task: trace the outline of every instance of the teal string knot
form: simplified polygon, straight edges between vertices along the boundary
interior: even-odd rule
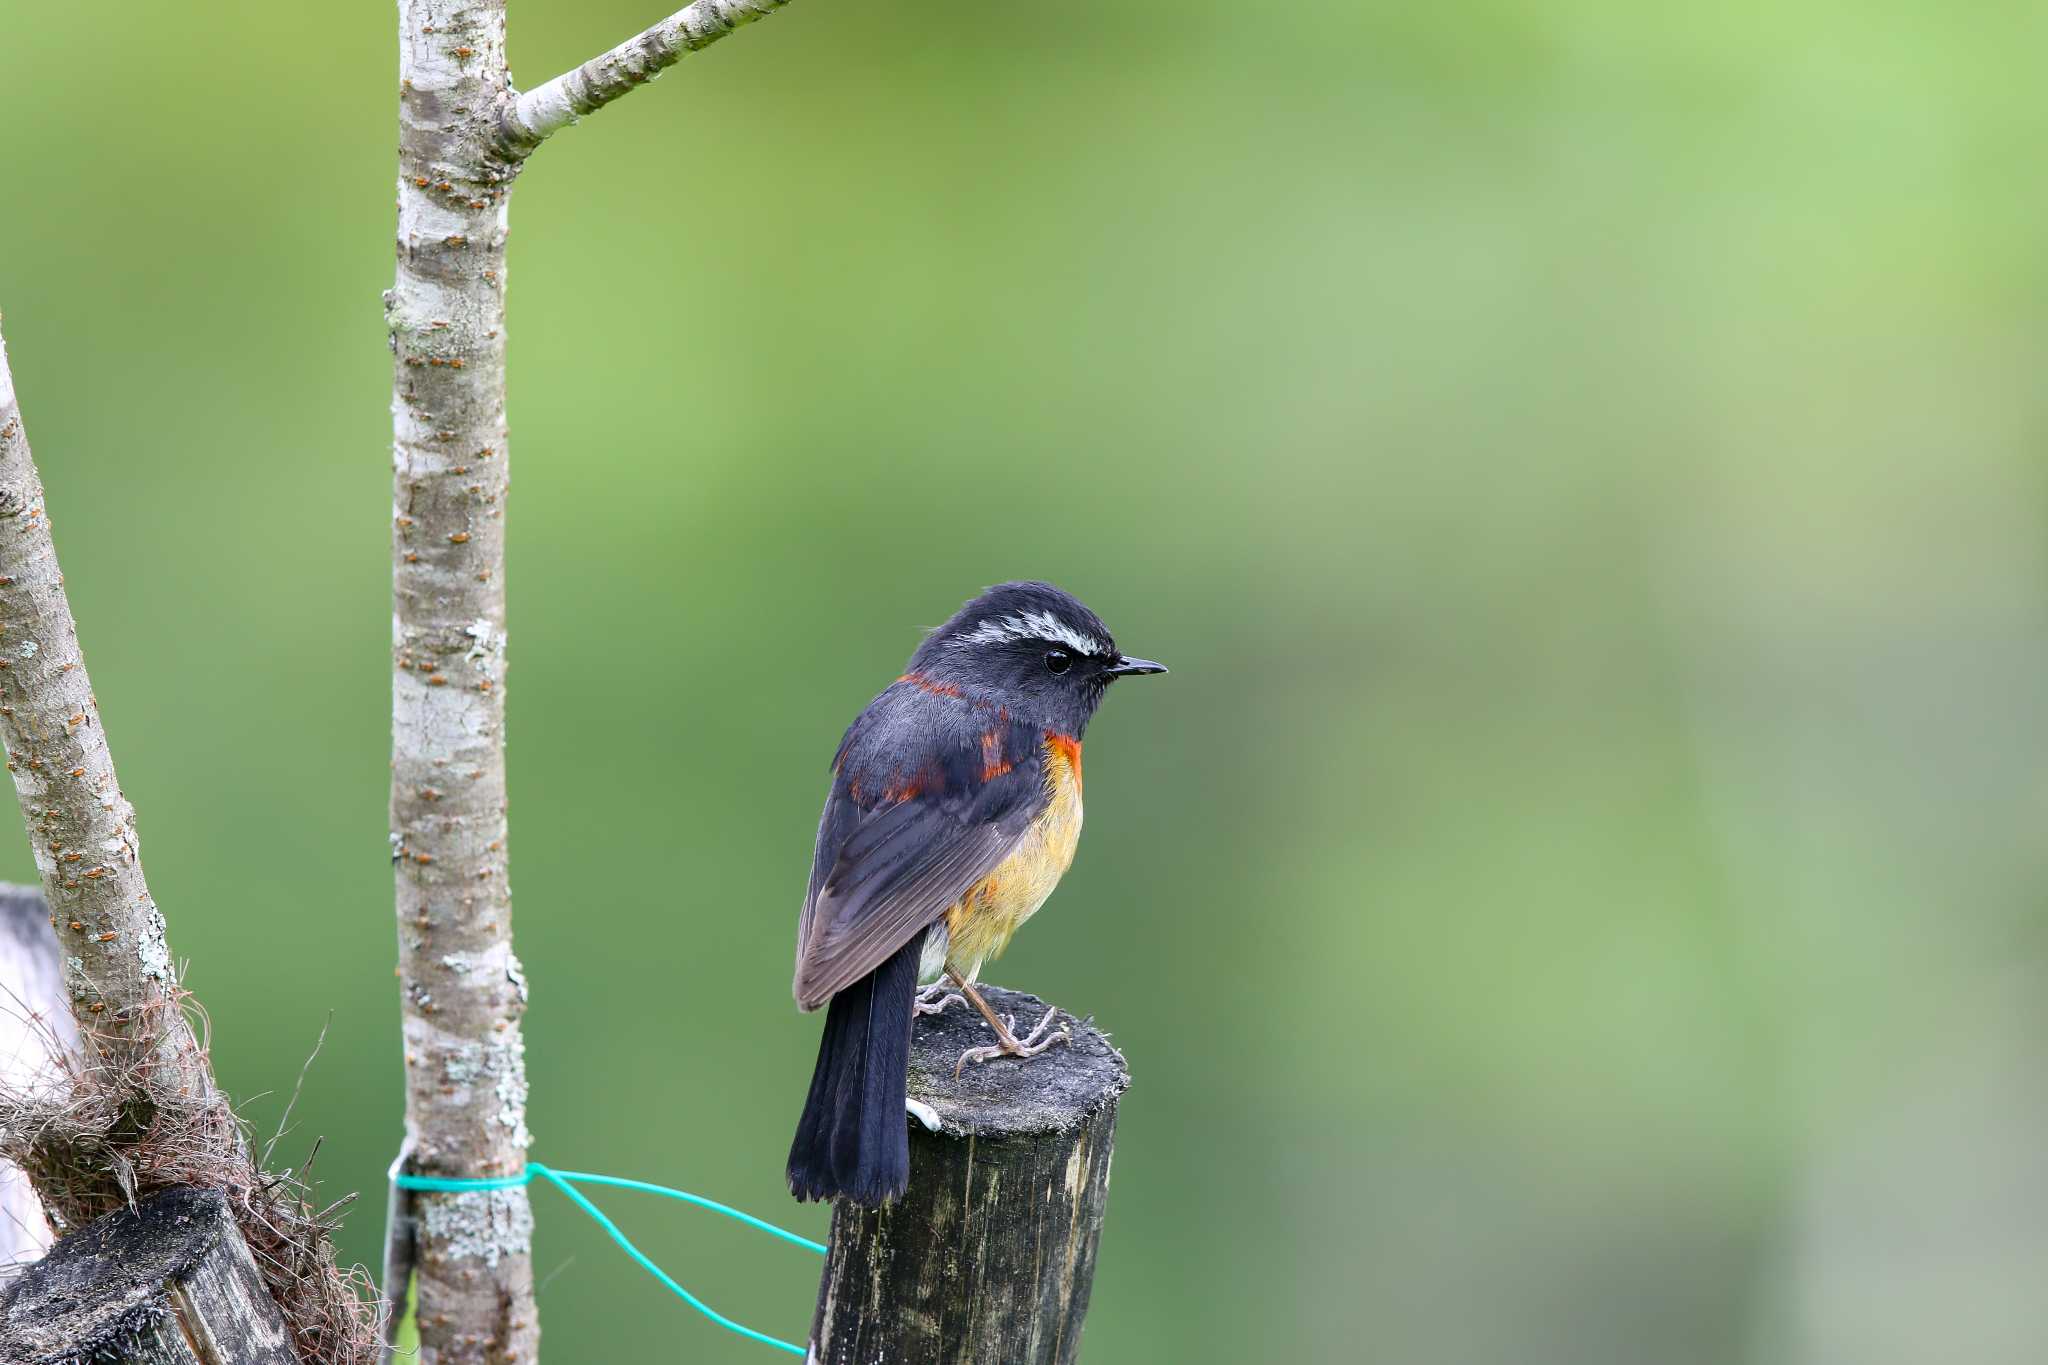
[[[526,1187],[539,1178],[555,1186],[602,1228],[628,1256],[684,1302],[720,1326],[743,1337],[802,1357],[808,1353],[804,1347],[776,1338],[729,1319],[707,1305],[660,1268],[622,1233],[613,1221],[577,1188],[577,1184],[599,1185],[654,1194],[709,1210],[821,1255],[828,1253],[825,1245],[769,1223],[743,1211],[693,1193],[648,1182],[601,1174],[556,1170],[538,1162],[530,1162],[519,1175],[490,1178],[450,1178],[393,1171],[391,1179],[398,1188],[430,1193],[472,1193]]]

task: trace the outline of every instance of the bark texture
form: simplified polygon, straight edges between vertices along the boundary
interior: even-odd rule
[[[189,1025],[175,1005],[175,972],[163,920],[144,880],[132,808],[120,789],[55,553],[49,513],[23,425],[4,346],[0,341],[0,736],[64,958],[62,982],[81,1033],[99,1057],[122,1069],[145,1068],[156,1082],[196,1096],[211,1091],[210,1073]]]
[[[504,531],[508,481],[504,309],[507,201],[515,165],[492,150],[501,109],[509,100],[503,0],[400,0],[400,120],[396,281],[386,300],[394,367],[392,847],[395,865],[410,1170],[458,1178],[515,1174],[525,1163],[524,977],[512,949],[504,755],[505,659]],[[416,1273],[423,1362],[532,1360],[537,1352],[527,1191],[516,1188],[480,1193],[418,1195],[402,1201],[387,1262],[386,1293],[402,1300],[406,1264]]]
[[[1005,1058],[970,1066],[956,1079],[953,1068],[963,1050],[988,1042],[988,1031],[973,1011],[957,1006],[939,1015],[919,1018],[912,1048],[909,1094],[937,1112],[942,1125],[936,1133],[912,1121],[910,1186],[904,1197],[878,1210],[837,1203],[811,1338],[810,1360],[835,1365],[1067,1365],[1077,1359],[1106,1202],[1118,1098],[1130,1082],[1123,1059],[1095,1028],[1077,1025],[1072,1043],[1022,1063]],[[1027,1027],[1045,1014],[1045,1003],[1026,994],[982,986],[989,1003]]]
[[[70,1365],[89,1361],[109,1365],[298,1365],[285,1324],[231,1218],[225,1198],[219,1190],[184,1188],[160,1192],[131,1211],[116,1211],[64,1238],[50,1254],[16,1279],[0,1297],[0,1365]]]
[[[523,160],[551,132],[787,0],[701,0],[631,41],[523,97],[509,83],[505,0],[401,0],[396,281],[384,298],[394,361],[393,744],[390,810],[407,1083],[405,1170],[458,1178],[496,1177],[521,1171],[529,1142],[521,1021],[528,991],[513,946],[507,855],[505,533],[509,479],[505,357],[506,240],[509,190]],[[538,1350],[526,1189],[464,1193],[392,1192],[383,1283],[395,1299],[414,1278],[423,1362],[532,1361]]]
[[[510,156],[524,156],[554,132],[650,81],[687,54],[700,50],[735,30],[784,6],[789,0],[700,0],[605,53],[535,89],[521,93],[506,111],[501,135],[503,148]]]
[[[0,1085],[0,1150],[27,1172],[48,1217],[60,1230],[78,1229],[157,1190],[188,1185],[221,1189],[248,1245],[259,1253],[272,1298],[283,1307],[298,1354],[307,1362],[353,1365],[369,1355],[372,1313],[332,1260],[332,1209],[316,1214],[299,1198],[306,1188],[288,1172],[268,1177],[258,1169],[184,1010],[162,919],[143,879],[132,811],[118,784],[52,544],[49,517],[0,344],[0,730],[62,957],[60,980],[81,1044],[42,1084]]]

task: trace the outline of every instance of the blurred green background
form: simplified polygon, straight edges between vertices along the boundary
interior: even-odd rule
[[[791,939],[828,757],[845,723],[959,600],[1005,576],[1049,576],[1174,676],[1115,694],[1089,736],[1089,832],[1068,883],[990,976],[1100,1017],[1133,1062],[1087,1343],[1091,1361],[2036,1362],[2048,1356],[2044,862],[2048,543],[2041,5],[1520,3],[1050,6],[947,0],[804,1],[549,144],[521,178],[512,211],[512,839],[539,1159],[678,1183],[815,1232],[779,1175],[817,1035],[787,997]],[[386,825],[389,367],[378,300],[392,273],[395,26],[389,5],[16,4],[0,20],[0,308],[96,683],[175,945],[214,1021],[217,1065],[266,1125],[331,1013],[284,1160],[321,1136],[326,1191],[365,1190],[344,1250],[371,1260],[401,1114]],[[670,1302],[559,1198],[539,1192],[538,1267],[549,1359],[765,1360]],[[809,1321],[815,1261],[671,1206],[611,1200],[624,1225],[680,1279],[741,1320],[793,1335]],[[514,71],[532,85],[655,20],[658,6],[514,0]],[[0,875],[34,879],[18,839]]]

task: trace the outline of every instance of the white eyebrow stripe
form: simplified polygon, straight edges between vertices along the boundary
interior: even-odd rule
[[[952,643],[957,648],[979,643],[999,643],[1030,639],[1056,640],[1066,644],[1083,654],[1107,656],[1109,649],[1107,643],[1073,629],[1048,612],[1028,612],[1021,615],[987,619],[972,631],[957,637]]]

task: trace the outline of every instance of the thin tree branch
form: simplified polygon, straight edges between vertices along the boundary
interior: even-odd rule
[[[527,156],[551,134],[648,82],[689,53],[703,49],[736,29],[780,9],[788,0],[699,0],[633,38],[535,89],[521,93],[505,111],[500,131],[501,149],[513,161]]]
[[[357,1365],[374,1357],[374,1310],[336,1269],[325,1226],[300,1199],[306,1187],[286,1176],[267,1182],[252,1161],[244,1135],[210,1071],[204,1013],[180,991],[164,923],[142,876],[133,812],[118,783],[56,557],[43,490],[25,435],[3,344],[0,340],[0,732],[62,957],[62,987],[78,1026],[80,1057],[62,1060],[66,1087],[51,1096],[0,1086],[6,1110],[0,1133],[10,1158],[24,1167],[53,1222],[71,1229],[166,1186],[196,1184],[220,1188],[290,1329],[300,1359],[322,1365]]]
[[[144,881],[132,808],[119,787],[59,568],[42,487],[21,420],[3,344],[0,340],[0,736],[65,959],[63,980],[80,1032],[101,1056],[122,1067],[146,1064],[175,1088],[197,1096],[213,1089],[205,1058],[176,999],[176,976],[164,922]]]

